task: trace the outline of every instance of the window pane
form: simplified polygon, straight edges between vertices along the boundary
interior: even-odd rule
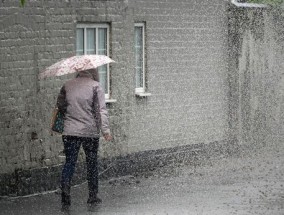
[[[84,29],[82,28],[77,28],[76,37],[76,55],[83,55],[84,53]]]
[[[142,68],[138,68],[137,66],[136,71],[136,88],[142,88],[143,86],[143,74],[142,76],[143,72]]]
[[[108,78],[107,71],[107,65],[105,65],[98,67],[98,68],[100,83],[106,94],[108,94],[108,83],[107,76]]]
[[[137,26],[135,28],[135,59],[136,59],[135,63],[136,81],[136,88],[143,88],[144,84],[143,83],[143,63],[144,59],[143,52],[143,27]]]
[[[143,49],[140,48],[136,48],[135,55],[136,63],[136,67],[143,67]]]
[[[136,46],[137,46],[141,47],[143,44],[143,27],[135,27],[135,42]]]
[[[87,31],[87,47],[86,54],[95,54],[96,52],[95,53],[96,45],[96,41],[95,43],[96,39],[95,32],[96,29],[92,28],[88,28]]]
[[[107,28],[98,28],[98,47],[97,54],[102,55],[107,55]],[[106,65],[99,67],[100,82],[102,86],[105,91],[106,94],[108,94],[108,78],[107,80],[108,75],[107,70],[107,65]]]
[[[78,26],[77,31],[77,41],[76,51],[77,55],[92,54],[99,54],[108,55],[108,34],[108,28],[106,25],[102,27],[101,26],[89,25],[90,26],[83,24]],[[100,81],[101,85],[105,92],[105,94],[109,94],[109,70],[108,72],[109,66],[105,65],[98,68]],[[107,98],[110,95],[106,95]]]
[[[98,28],[98,54],[103,55],[107,55],[107,29],[105,28]]]

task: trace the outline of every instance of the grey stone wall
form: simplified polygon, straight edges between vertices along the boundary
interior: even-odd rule
[[[231,24],[230,29],[231,51],[230,69],[231,79],[231,103],[232,116],[231,120],[233,129],[240,142],[245,143],[250,143],[256,147],[260,147],[265,144],[270,144],[271,146],[278,141],[283,141],[283,75],[283,61],[284,57],[283,52],[284,42],[283,37],[284,33],[283,28],[283,11],[275,8],[254,9],[242,8],[231,8]]]
[[[64,82],[73,76],[68,76],[38,80],[37,76],[44,68],[61,59],[75,54],[76,23],[110,23],[110,55],[117,63],[111,65],[111,97],[118,102],[108,104],[112,131],[115,139],[112,143],[101,142],[100,152],[101,158],[109,158],[144,151],[219,141],[229,140],[229,115],[227,74],[228,68],[228,26],[227,1],[221,0],[210,1],[204,0],[182,0],[178,2],[144,0],[80,1],[27,1],[25,7],[20,7],[19,1],[5,0],[0,2],[0,111],[1,115],[0,128],[0,173],[7,177],[24,170],[51,167],[62,163],[64,159],[60,154],[62,147],[60,136],[52,136],[49,132],[50,117],[58,91]],[[146,59],[147,91],[153,95],[144,99],[134,95],[134,22],[144,22],[146,26]],[[85,158],[81,151],[80,162]]]

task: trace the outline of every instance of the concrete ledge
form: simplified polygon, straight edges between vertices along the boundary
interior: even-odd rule
[[[163,166],[176,163],[191,163],[195,165],[200,160],[215,156],[227,156],[238,153],[241,147],[234,142],[223,141],[221,142],[214,142],[207,144],[197,144],[149,151],[139,152],[125,156],[116,157],[109,159],[99,159],[100,179],[103,180],[121,176],[138,174],[150,171]],[[39,169],[21,170],[17,170],[11,174],[4,174],[0,175],[0,196],[7,196],[9,197],[22,196],[59,189],[59,185],[62,165],[57,165],[59,166],[47,167]],[[72,183],[73,185],[81,183],[86,180],[85,176],[86,169],[84,163],[77,163]]]
[[[107,104],[116,103],[118,101],[115,99],[106,99],[105,101]]]
[[[152,95],[151,93],[141,92],[136,92],[135,95],[139,97],[148,97]]]
[[[267,5],[266,4],[252,3],[241,3],[237,1],[239,0],[231,0],[231,3],[238,7],[253,8],[267,8]]]

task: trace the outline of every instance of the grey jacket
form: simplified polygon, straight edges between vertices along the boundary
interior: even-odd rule
[[[93,79],[91,74],[83,72],[80,72],[77,78],[71,80],[65,83],[61,89],[57,99],[57,106],[60,112],[65,113],[64,120],[64,128],[63,135],[79,136],[84,137],[100,137],[100,131],[104,134],[110,134],[108,115],[105,102],[105,95],[99,83]]]

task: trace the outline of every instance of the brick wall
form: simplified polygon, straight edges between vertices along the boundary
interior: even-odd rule
[[[115,138],[114,143],[101,143],[100,155],[105,158],[124,155],[135,152],[202,143],[208,143],[228,139],[228,116],[227,53],[228,49],[227,20],[227,2],[223,0],[208,1],[204,0],[184,0],[177,3],[161,0],[105,1],[27,1],[25,7],[20,7],[18,1],[6,0],[0,2],[0,98],[1,128],[0,163],[0,174],[8,174],[18,170],[51,166],[61,163],[63,158],[59,156],[62,149],[60,136],[51,136],[48,130],[51,112],[58,92],[63,83],[73,75],[38,81],[37,76],[43,69],[62,58],[75,54],[76,23],[111,23],[110,55],[117,62],[111,66],[111,97],[118,101],[108,105],[112,130]],[[146,22],[146,51],[147,91],[153,95],[146,98],[137,98],[134,93],[134,22]],[[83,159],[82,152],[79,159]]]
[[[137,101],[133,107],[135,116],[129,116],[131,126],[130,135],[131,150],[141,150],[197,143],[207,143],[213,141],[226,139],[228,126],[227,115],[227,86],[226,82],[227,74],[227,22],[226,3],[222,1],[196,1],[192,0],[175,2],[169,1],[145,1],[135,1],[134,21],[146,21],[146,46],[148,89],[152,96],[147,99]]]

